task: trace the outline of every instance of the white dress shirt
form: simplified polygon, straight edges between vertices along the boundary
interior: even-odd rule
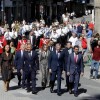
[[[6,40],[11,40],[12,39],[11,34],[11,32],[5,32],[4,36]]]
[[[72,42],[72,46],[74,47],[76,42],[78,39],[76,36],[74,39],[73,35],[72,37],[70,37],[69,41]]]

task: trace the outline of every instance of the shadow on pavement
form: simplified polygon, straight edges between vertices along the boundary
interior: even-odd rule
[[[39,92],[43,90],[43,88],[41,87],[36,87],[37,91]]]
[[[79,100],[100,100],[100,93],[99,95],[95,95],[92,97],[85,97]]]
[[[87,89],[81,88],[79,89],[78,90],[79,95],[83,93],[86,93],[87,91]]]
[[[9,90],[16,90],[22,87],[19,87],[18,85],[16,86],[9,87]]]

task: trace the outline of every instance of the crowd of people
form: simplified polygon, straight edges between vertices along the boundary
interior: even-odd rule
[[[31,23],[26,23],[25,19],[21,22],[16,21],[11,24],[11,26],[8,25],[7,22],[3,25],[0,26],[0,62],[2,79],[4,82],[4,88],[6,92],[9,90],[9,86],[10,80],[14,78],[14,75],[13,70],[17,69],[18,85],[19,86],[20,86],[24,89],[26,88],[28,93],[31,89],[32,90],[32,94],[37,94],[36,81],[36,76],[39,70],[41,71],[42,75],[41,83],[41,87],[44,89],[48,86],[50,86],[50,92],[54,94],[54,86],[56,79],[57,81],[57,95],[59,96],[62,94],[61,89],[62,74],[65,73],[65,77],[67,89],[66,89],[71,95],[72,93],[72,89],[74,89],[74,96],[77,97],[78,95],[78,88],[80,77],[80,75],[84,76],[84,62],[88,53],[91,53],[91,56],[93,56],[91,64],[90,74],[90,78],[94,78],[96,79],[98,78],[98,74],[100,61],[100,35],[98,34],[94,35],[94,24],[91,22],[79,22],[75,23],[69,22],[69,18],[65,15],[63,15],[63,23],[61,24],[56,20],[50,26],[46,25],[44,20],[42,18],[39,22],[37,20]],[[95,71],[95,75],[93,75],[94,70]],[[32,86],[31,88],[31,84],[32,82]]]

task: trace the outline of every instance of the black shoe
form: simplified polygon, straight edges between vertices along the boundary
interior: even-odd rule
[[[50,89],[50,92],[53,93],[54,93],[54,91],[51,87]]]
[[[78,93],[74,93],[74,96],[77,97],[78,97]]]
[[[42,89],[45,89],[46,88],[46,84],[43,82],[40,84],[42,85]]]
[[[21,82],[18,82],[18,86],[21,86]]]
[[[66,91],[67,91],[68,93],[69,89],[68,87]]]
[[[64,86],[67,87],[67,84]]]
[[[22,89],[25,89],[25,86],[22,86]]]
[[[30,91],[30,89],[27,89],[27,93],[31,92]]]
[[[61,96],[61,92],[58,92],[57,95],[60,96]]]
[[[41,84],[43,88],[45,85],[45,83],[43,82]]]
[[[72,90],[69,90],[69,94],[72,94]]]
[[[37,91],[32,91],[32,94],[37,94]]]
[[[46,87],[42,87],[42,90],[45,90]]]
[[[61,80],[64,80],[63,76],[62,78],[61,76]]]

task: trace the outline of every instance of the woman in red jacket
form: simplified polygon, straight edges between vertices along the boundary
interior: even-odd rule
[[[3,35],[2,34],[1,32],[0,34],[0,56],[3,52],[3,51],[4,46],[6,46],[7,42]]]

